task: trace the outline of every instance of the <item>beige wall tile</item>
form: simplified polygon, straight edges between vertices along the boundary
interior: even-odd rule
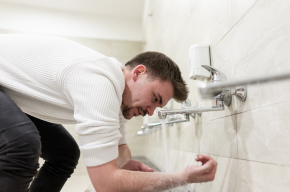
[[[232,30],[228,33],[231,44],[231,59],[233,66],[235,78],[242,78],[253,77],[259,75],[267,76],[269,74],[273,74],[290,70],[290,65],[287,64],[290,59],[289,53],[290,49],[289,38],[290,24],[284,19],[290,17],[289,6],[290,8],[290,2],[281,0],[279,1],[264,1],[258,1],[255,5]],[[290,99],[290,90],[289,81],[283,82],[262,85],[250,86],[248,88],[248,97],[246,103],[237,103],[236,111],[239,112],[255,109]]]
[[[177,160],[179,159],[179,155],[180,151],[178,150],[169,149],[168,152],[168,162],[169,172],[175,172],[177,164]],[[165,171],[165,163],[164,152],[163,154],[163,159],[159,159],[159,162],[160,160],[163,164],[163,169],[160,170]]]
[[[290,69],[290,67],[287,63],[290,57],[288,53],[290,48],[288,37],[289,37],[290,23],[284,18],[289,18],[290,14],[289,10],[290,2],[282,0],[276,1],[260,0],[255,5],[231,31],[229,34],[231,39],[232,59],[235,75],[238,77],[242,77],[251,75],[266,74],[282,71],[286,69]]]
[[[208,43],[211,47],[211,53],[212,65],[226,74],[229,80],[251,76],[264,75],[290,70],[289,60],[290,42],[290,25],[286,18],[290,18],[290,2],[285,0],[270,1],[266,0],[223,0],[193,1],[189,3],[185,0],[182,3],[178,1],[155,0],[151,2],[155,12],[146,26],[144,50],[154,50],[168,54],[180,67],[182,74],[190,89],[189,97],[194,105],[201,101],[203,106],[211,106],[215,104],[213,100],[206,100],[201,98],[197,89],[199,82],[188,79],[189,72],[188,49],[192,44],[201,43]],[[289,123],[287,117],[290,98],[290,80],[276,83],[248,86],[248,97],[246,102],[241,102],[234,97],[230,107],[225,106],[225,111],[203,113],[201,117],[197,117],[189,122],[176,125],[168,130],[167,141],[170,152],[171,170],[180,170],[186,164],[182,159],[191,159],[189,154],[202,153],[212,154],[218,162],[218,169],[215,181],[201,184],[196,184],[195,188],[197,192],[220,191],[224,192],[253,191],[287,191],[289,187],[284,178],[280,183],[274,178],[271,184],[271,173],[283,175],[287,178],[289,174],[283,172],[281,167],[271,165],[272,172],[262,172],[259,167],[268,168],[266,164],[252,162],[244,166],[247,171],[237,176],[238,182],[235,189],[236,175],[238,162],[246,162],[235,158],[285,165],[288,165],[290,152],[287,148],[289,144],[288,139],[290,135],[286,127]],[[159,149],[158,153],[162,153],[162,133],[158,132],[148,136],[151,148],[156,144]],[[269,187],[272,184],[280,187],[266,189],[263,182],[259,181],[260,177],[266,181]],[[159,154],[154,158],[156,163],[160,163],[163,156]],[[173,108],[180,108],[180,104],[174,103]],[[277,167],[279,171],[273,171]]]
[[[290,101],[282,103],[259,109],[243,113],[237,115],[237,124],[238,146],[238,158],[243,159],[251,160],[276,164],[286,165],[290,166],[290,147],[289,149],[290,141],[290,131],[289,127],[290,121],[289,117],[290,111]]]
[[[237,169],[237,165],[238,161],[237,159],[229,158],[224,157],[212,156],[217,162],[218,163],[215,180],[213,182],[201,183],[197,183],[195,187],[195,192],[234,192],[235,186],[235,180]]]
[[[178,155],[178,159],[177,159],[175,171],[183,171],[187,166],[194,165],[198,165],[198,164],[195,160],[196,156],[197,158],[197,153],[188,152],[182,151],[180,151]]]
[[[179,129],[180,135],[179,133],[180,140],[179,138],[179,143],[177,144],[179,148],[179,150],[184,151],[186,151],[195,153],[199,153],[200,147],[199,145],[202,131],[202,124],[198,124],[196,125],[192,125],[184,126]]]
[[[289,180],[290,174],[290,167],[286,166],[282,166],[262,163],[242,160],[238,160],[238,165],[236,181],[235,188],[234,192],[274,192],[272,191],[279,192],[288,192],[290,188],[290,184]]]
[[[172,15],[170,22],[171,36],[172,45],[175,46],[179,43],[179,39],[182,38],[182,33],[183,35],[186,26],[187,26],[192,13],[195,9],[197,5],[198,1],[196,0],[185,0],[181,1],[174,1],[173,4],[172,13],[169,15]]]
[[[237,120],[235,115],[223,118],[205,122],[202,126],[202,132],[200,142],[200,153],[203,154],[209,154],[227,157],[237,158],[237,131],[236,124]]]
[[[250,10],[258,0],[228,0],[228,8],[229,22],[229,26],[232,27]]]

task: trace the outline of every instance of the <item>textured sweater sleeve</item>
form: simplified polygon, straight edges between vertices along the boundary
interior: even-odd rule
[[[127,142],[125,136],[127,132],[126,133],[125,125],[127,121],[122,114],[121,109],[119,114],[120,126],[120,132],[122,135],[122,137],[119,142],[119,145],[126,144],[127,144]]]
[[[104,69],[90,63],[86,63],[76,68],[71,72],[69,74],[65,82],[64,91],[74,107],[74,117],[77,121],[76,132],[79,136],[80,142],[80,149],[83,155],[84,161],[86,166],[95,166],[104,164],[117,158],[118,156],[118,144],[124,133],[122,128],[122,134],[120,131],[120,123],[119,114],[121,101],[120,92],[118,85],[118,77]],[[123,138],[121,142],[126,142]],[[105,65],[104,67],[109,67]]]

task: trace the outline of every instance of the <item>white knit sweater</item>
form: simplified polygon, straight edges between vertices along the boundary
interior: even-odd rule
[[[59,38],[42,36],[26,35],[0,35],[0,85],[8,96],[26,113],[35,117],[49,122],[63,124],[76,124],[75,130],[79,137],[81,143],[80,148],[83,155],[86,166],[97,166],[108,162],[118,157],[118,145],[126,143],[125,136],[125,120],[120,109],[125,82],[121,64],[117,60],[105,56],[95,51],[85,47],[72,41]]]

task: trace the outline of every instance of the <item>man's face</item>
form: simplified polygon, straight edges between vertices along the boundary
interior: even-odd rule
[[[136,78],[131,80],[127,84],[130,91],[124,92],[123,96],[122,111],[123,114],[126,119],[130,119],[134,116],[138,116],[140,115],[144,116],[147,114],[151,116],[156,108],[157,107],[162,107],[166,105],[169,100],[173,97],[173,87],[171,82],[167,81],[161,81],[158,79],[151,80],[148,76],[146,72],[145,73],[141,73],[137,74]]]

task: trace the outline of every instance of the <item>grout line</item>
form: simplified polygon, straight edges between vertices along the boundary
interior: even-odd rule
[[[226,117],[228,117],[241,114],[244,113],[258,110],[266,108],[272,106],[281,104],[286,103],[287,103],[290,101],[288,100],[284,101],[282,101],[280,102],[274,103],[264,106],[254,109],[246,110],[241,112],[237,112],[232,114],[223,116],[224,117],[219,117],[212,119],[202,122],[201,121],[201,125],[203,123],[212,121],[225,118]]]
[[[204,153],[206,155],[210,155],[218,157],[222,157],[230,159],[242,160],[252,162],[260,163],[265,164],[278,166],[285,167],[290,167],[290,165],[275,164],[273,163],[264,162],[253,160],[245,159],[241,158],[237,158],[224,156],[212,154]]]
[[[241,20],[254,6],[259,0],[257,0],[243,15],[241,17],[228,31],[229,32],[226,32],[224,36],[216,43],[217,44],[213,46],[212,50],[219,44],[230,31],[238,24]]]
[[[238,151],[239,147],[238,149],[239,144],[238,139],[238,130],[237,126],[238,128],[237,116],[236,114],[235,122],[235,126],[236,134],[235,134],[237,145],[237,157],[239,157],[238,153],[239,155],[239,149]],[[234,186],[234,191],[236,191],[237,178],[238,174],[238,167],[239,163],[237,161],[235,176],[235,178],[234,183],[235,181]]]
[[[238,168],[239,162],[237,162],[236,170],[235,175],[236,173],[235,178],[234,191],[237,191],[235,190],[236,188],[237,181],[236,183],[237,180],[238,172],[239,169]],[[238,140],[237,143],[237,157],[238,155],[238,151],[239,153],[238,146]],[[237,124],[237,121],[236,122]],[[236,134],[237,134],[237,133],[236,132]],[[236,138],[237,138],[237,137],[236,136]]]

